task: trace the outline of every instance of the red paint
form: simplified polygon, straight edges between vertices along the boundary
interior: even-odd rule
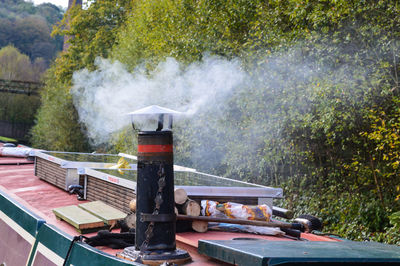
[[[45,220],[49,224],[54,225],[64,232],[73,236],[79,234],[72,226],[65,222],[57,220],[53,214],[52,209],[59,207],[71,205],[77,205],[85,202],[78,201],[76,195],[71,195],[67,192],[38,178],[34,174],[34,165],[30,164],[22,165],[17,165],[16,163],[27,160],[20,158],[12,158],[0,157],[0,189],[9,195],[14,199]],[[199,239],[220,240],[244,237],[249,238],[258,238],[277,241],[292,241],[292,239],[281,237],[268,236],[239,233],[209,231],[206,233],[195,233],[191,232],[183,233],[178,233],[176,236],[177,246],[188,250],[191,254],[194,262],[189,265],[222,265],[221,262],[213,260],[206,256],[197,253],[197,244]],[[302,238],[308,239],[311,241],[338,241],[338,240],[322,236],[318,236],[310,234],[302,234]],[[105,247],[98,247],[98,249],[113,255],[123,250],[115,250]],[[172,145],[153,145],[156,146],[167,146],[172,152]],[[2,164],[2,162],[15,163],[11,165]],[[85,234],[90,237],[97,233]],[[117,228],[114,232],[119,232]],[[140,145],[143,147],[148,145]]]
[[[28,161],[28,160],[24,158],[10,157],[1,157],[0,155],[0,165],[10,165],[15,164],[13,165],[22,164],[32,164],[35,162],[31,161]]]
[[[169,153],[173,152],[173,145],[138,145],[138,152],[141,153]]]
[[[208,233],[198,233],[192,232],[176,233],[176,240],[195,247],[198,248],[198,240],[202,239],[205,240],[231,240],[234,238],[254,238],[275,241],[294,241],[294,239],[277,236],[258,235],[254,234],[237,233],[231,232],[211,231],[206,232]]]
[[[107,176],[108,181],[112,182],[113,183],[117,183],[118,184],[119,183],[119,179],[118,178],[110,177],[112,176]]]

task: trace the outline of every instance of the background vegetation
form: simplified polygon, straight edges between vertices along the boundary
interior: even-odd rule
[[[42,58],[37,58],[33,63],[27,55],[21,54],[14,46],[7,46],[0,49],[0,79],[31,81],[38,81],[46,68],[46,64]],[[7,121],[13,123],[23,123],[33,125],[35,114],[40,104],[40,98],[36,96],[32,96],[9,93],[1,93],[0,102],[0,120]]]
[[[22,0],[0,0],[0,79],[39,82],[51,62],[62,49],[63,41],[63,36],[51,37],[52,27],[62,19],[64,11],[54,5],[48,3],[34,6],[32,2],[26,2]],[[32,96],[9,93],[0,93],[0,120],[5,121],[11,126],[26,127],[27,129],[34,124],[35,116],[37,110],[40,104],[40,98],[36,96]]]
[[[94,61],[97,56],[119,60],[133,72],[138,65],[145,65],[150,71],[169,56],[175,58],[185,65],[202,60],[206,54],[229,58],[238,58],[253,80],[230,98],[217,114],[208,109],[196,117],[198,123],[192,125],[188,123],[175,129],[177,162],[205,171],[253,182],[285,187],[287,207],[292,208],[299,214],[306,212],[321,217],[325,225],[325,230],[352,239],[370,239],[400,244],[399,166],[400,162],[399,151],[400,110],[399,101],[400,7],[397,1],[377,1],[352,0],[322,1],[312,0],[262,1],[220,0],[208,1],[181,0],[113,1],[98,0],[85,10],[74,9],[70,13],[70,28],[61,26],[57,32],[74,36],[69,50],[58,58],[52,67],[42,97],[43,102],[34,131],[33,143],[39,148],[80,151],[97,148],[88,146],[84,126],[80,125],[69,92],[73,72],[83,68],[95,70]],[[108,150],[132,152],[132,138],[121,132],[113,144],[108,144]],[[209,127],[198,127],[199,123]]]
[[[52,4],[48,3],[34,6],[32,2],[26,2],[23,0],[0,0],[0,48],[10,45],[14,46],[23,54],[28,55],[33,62],[38,58],[42,58],[48,66],[57,53],[62,50],[63,37],[59,36],[55,38],[51,38],[50,34],[53,26],[62,19],[64,11]]]

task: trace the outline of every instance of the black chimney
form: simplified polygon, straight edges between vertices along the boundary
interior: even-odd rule
[[[172,125],[173,115],[181,114],[179,112],[153,105],[131,113],[133,128],[140,129],[138,136],[138,151],[136,199],[137,204],[136,213],[136,230],[135,247],[127,247],[121,255],[126,258],[147,264],[152,264],[160,261],[164,261],[181,264],[190,260],[190,256],[186,251],[176,249],[175,235],[176,229],[176,215],[174,209],[174,180],[173,157],[173,142]]]

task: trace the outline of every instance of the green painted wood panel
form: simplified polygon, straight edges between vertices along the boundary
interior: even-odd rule
[[[121,259],[115,256],[110,255],[105,253],[86,244],[76,243],[73,247],[70,255],[67,261],[66,265],[94,265],[115,266],[138,265],[144,265],[142,264],[133,262],[126,260]]]
[[[53,225],[50,225],[46,223],[39,230],[37,235],[35,244],[34,248],[34,252],[32,252],[28,265],[38,265],[37,260],[38,254],[35,253],[37,252],[41,253],[41,249],[37,250],[37,247],[39,244],[42,245],[51,251],[50,253],[48,252],[44,255],[51,261],[56,262],[52,253],[61,258],[62,262],[65,258],[69,247],[73,238],[72,236],[63,232],[57,228]]]
[[[68,258],[66,258],[68,250],[72,242],[72,236],[63,232],[53,225],[46,224],[40,228],[37,238],[37,242],[35,245],[35,249],[40,244],[44,246],[52,252],[46,252],[45,256],[49,259],[54,258],[54,254],[59,257],[58,261],[54,261],[54,263],[60,262],[59,259],[67,260],[65,265],[101,265],[114,266],[137,265],[143,265],[140,264],[120,259],[115,256],[105,253],[82,242],[75,242],[72,247],[71,252]],[[30,262],[28,265],[37,265],[33,259],[36,254],[32,254]]]
[[[41,226],[41,225],[45,223],[45,220],[35,214],[17,202],[4,192],[0,190],[0,210],[18,224],[25,230],[34,237],[36,236],[37,232]]]
[[[199,240],[199,253],[230,263],[241,265],[250,265],[254,266],[259,265],[296,264],[321,263],[334,263],[347,264],[370,263],[376,263],[395,264],[400,265],[400,247],[373,242],[357,242],[353,241],[333,242],[307,241],[277,241],[255,240]]]

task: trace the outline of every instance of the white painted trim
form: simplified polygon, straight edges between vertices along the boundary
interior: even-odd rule
[[[122,186],[123,187],[131,189],[136,190],[136,182],[122,178],[116,177],[112,175],[108,174],[89,168],[83,168],[85,169],[80,169],[80,174],[83,174],[106,181],[107,182]]]
[[[47,154],[42,151],[35,151],[34,155],[37,157],[39,157],[48,161],[61,165],[61,164],[67,162],[64,160]]]
[[[32,262],[32,264],[34,264],[36,257],[37,253],[39,252],[44,256],[47,258],[56,265],[63,265],[64,261],[64,259],[51,250],[41,243],[39,242],[33,259]]]

